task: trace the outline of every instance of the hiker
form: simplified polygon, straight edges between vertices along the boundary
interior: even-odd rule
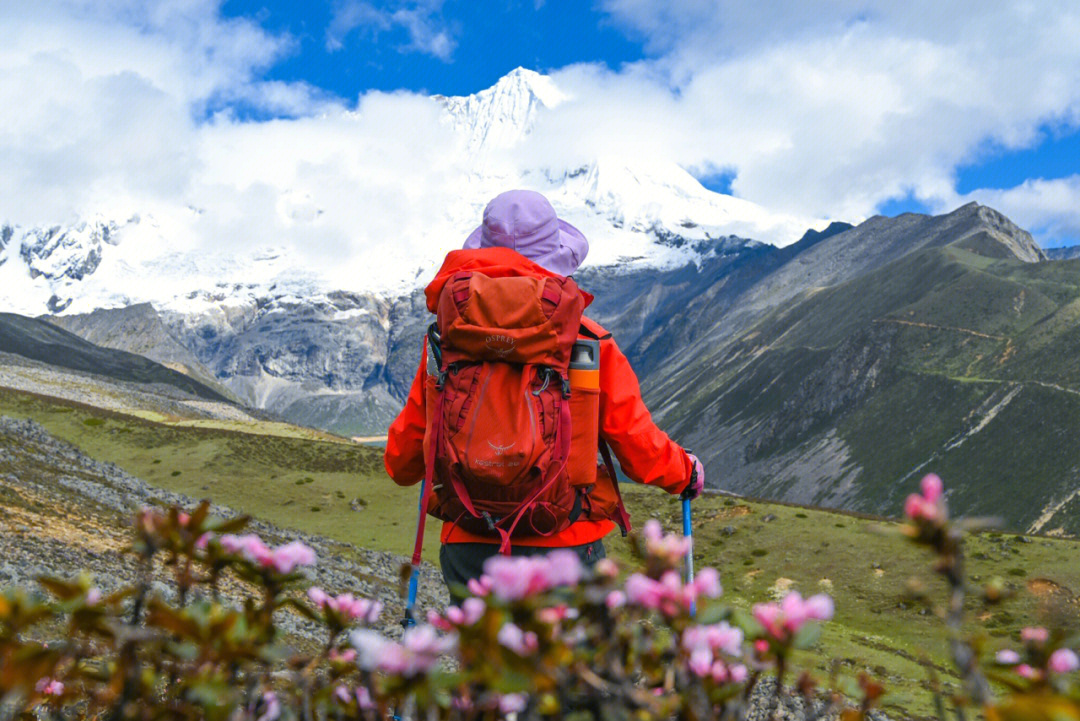
[[[558,217],[545,196],[525,189],[498,194],[485,208],[482,224],[468,237],[462,250],[451,251],[426,291],[427,307],[438,316],[428,333],[421,361],[404,408],[389,429],[385,454],[386,469],[395,482],[406,487],[428,478],[421,503],[431,515],[442,520],[440,560],[444,579],[452,592],[482,574],[484,561],[495,554],[530,555],[571,548],[587,566],[606,556],[602,539],[617,526],[630,530],[608,448],[609,444],[629,479],[693,499],[704,487],[704,470],[699,460],[682,449],[654,424],[641,396],[638,379],[609,332],[580,313],[593,297],[579,290],[571,276],[586,256],[589,244],[581,232]],[[422,514],[413,564],[418,564],[424,518]],[[605,464],[598,468],[598,450]]]

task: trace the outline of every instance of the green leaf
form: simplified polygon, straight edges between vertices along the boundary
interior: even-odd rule
[[[230,534],[235,533],[246,528],[250,521],[250,516],[245,515],[224,521],[210,529],[217,534]]]
[[[72,599],[83,596],[84,590],[80,584],[66,581],[52,577],[44,576],[39,576],[36,581],[63,602]]]
[[[295,610],[307,619],[318,622],[322,617],[302,601],[296,598],[289,597],[284,599],[281,603],[280,607],[289,607]]]
[[[795,636],[792,642],[795,649],[809,649],[816,645],[820,639],[822,631],[822,625],[818,623],[812,622],[803,626]]]

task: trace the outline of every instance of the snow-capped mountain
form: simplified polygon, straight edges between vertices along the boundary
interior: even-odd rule
[[[0,302],[4,309],[27,314],[87,314],[94,310],[152,303],[179,344],[191,350],[206,369],[253,405],[275,409],[295,419],[352,432],[376,429],[392,416],[410,378],[414,345],[406,330],[421,327],[425,312],[415,293],[427,282],[447,251],[458,246],[478,222],[488,199],[513,186],[537,189],[550,198],[559,215],[580,228],[591,241],[587,265],[613,273],[699,264],[752,238],[782,245],[798,239],[809,226],[823,227],[825,223],[774,213],[745,200],[711,192],[675,163],[640,157],[596,157],[570,167],[523,161],[516,151],[563,105],[574,101],[549,78],[519,67],[488,89],[467,97],[429,97],[446,128],[461,142],[463,171],[453,184],[454,198],[389,237],[360,224],[342,251],[327,254],[322,266],[300,251],[317,237],[301,235],[302,243],[252,233],[251,242],[207,236],[206,210],[190,204],[148,208],[125,220],[103,217],[40,228],[7,224],[0,232]],[[329,199],[286,189],[271,203],[289,224],[317,229]],[[123,347],[122,337],[109,342]]]
[[[492,87],[466,97],[431,96],[445,107],[452,127],[466,139],[469,150],[478,154],[486,149],[510,148],[531,130],[538,116],[546,110],[555,107],[567,99],[550,78],[522,68],[518,68],[501,79]]]
[[[825,223],[773,213],[746,200],[711,192],[677,164],[654,159],[599,157],[577,167],[522,167],[512,152],[551,111],[572,100],[544,75],[518,68],[487,89],[467,97],[432,96],[430,100],[443,108],[445,122],[467,147],[467,171],[458,186],[458,196],[423,227],[403,238],[365,237],[360,227],[352,247],[358,259],[347,289],[390,298],[406,294],[426,281],[447,250],[457,245],[477,223],[487,200],[508,187],[531,187],[546,194],[563,218],[582,229],[591,242],[587,266],[668,267],[695,260],[704,245],[669,242],[671,238],[709,242],[735,234],[781,245],[794,241],[810,226],[824,227]],[[146,302],[185,313],[225,302],[250,303],[257,297],[309,297],[343,288],[327,277],[330,268],[318,268],[272,238],[260,238],[238,251],[216,251],[217,239],[203,237],[193,245],[189,239],[200,234],[201,210],[190,207],[157,208],[126,220],[100,217],[42,228],[5,225],[0,238],[0,298],[9,309],[25,313],[76,312]],[[299,203],[311,218],[320,215],[320,198],[296,199],[287,191],[277,202],[292,218]],[[348,264],[352,258],[334,257],[333,265]]]

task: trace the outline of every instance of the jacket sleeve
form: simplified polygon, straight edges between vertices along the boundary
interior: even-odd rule
[[[425,343],[419,366],[404,407],[389,428],[384,456],[384,464],[388,473],[397,484],[404,486],[412,485],[422,480],[425,474],[423,443],[426,425],[425,394],[427,351]]]
[[[650,413],[642,400],[639,382],[628,360],[612,339],[606,339],[601,342],[600,377],[600,435],[611,447],[626,475],[636,482],[657,486],[673,494],[680,493],[689,483],[693,468],[687,453],[667,436],[653,421]]]

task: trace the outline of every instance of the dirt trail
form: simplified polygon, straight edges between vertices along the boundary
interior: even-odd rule
[[[1000,341],[1011,341],[1011,339],[1005,336],[988,334],[965,328],[945,326],[921,322],[889,318],[879,318],[874,320],[875,323],[890,323],[939,330],[957,332],[982,338]]]

